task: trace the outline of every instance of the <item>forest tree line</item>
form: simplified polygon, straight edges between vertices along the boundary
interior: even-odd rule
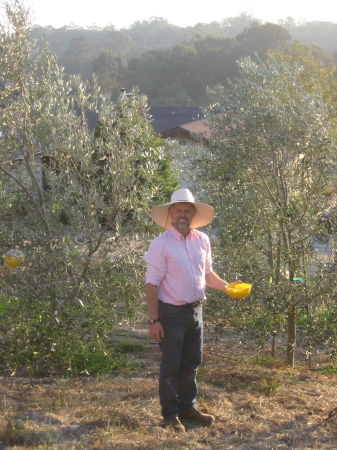
[[[171,24],[165,19],[156,17],[146,20],[136,22],[128,28],[118,30],[111,24],[103,28],[93,27],[85,29],[72,25],[59,28],[34,26],[31,33],[32,38],[47,41],[67,74],[80,74],[85,80],[90,80],[95,72],[102,90],[116,99],[122,86],[130,90],[137,85],[141,92],[147,96],[150,106],[203,106],[206,101],[206,89],[217,84],[226,85],[229,79],[233,79],[239,76],[237,61],[246,56],[263,58],[268,50],[282,49],[286,51],[293,42],[301,42],[304,46],[309,46],[317,58],[327,64],[337,64],[337,24],[329,22],[305,22],[296,24],[292,18],[280,20],[278,25],[271,23],[263,23],[246,12],[239,16],[208,24],[200,23],[192,27],[181,27]]]

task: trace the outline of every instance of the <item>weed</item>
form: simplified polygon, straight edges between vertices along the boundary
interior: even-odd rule
[[[75,349],[72,356],[68,370],[70,375],[88,374],[86,375],[95,374],[103,374],[112,371],[124,369],[129,370],[135,370],[139,368],[139,362],[135,361],[131,362],[117,354],[114,354],[111,350],[107,350],[88,345],[84,345]]]
[[[277,391],[282,385],[282,381],[278,378],[268,380],[264,378],[257,383],[256,391],[269,395],[272,393]]]
[[[24,429],[23,425],[19,422],[15,420],[16,421],[12,421],[12,419],[8,419],[7,424],[5,428],[1,437],[2,440],[7,443],[11,445],[20,445],[24,443],[25,439]]]
[[[270,368],[279,368],[283,366],[284,364],[283,362],[276,360],[270,355],[257,355],[251,358],[251,360],[252,364],[263,367]]]
[[[327,366],[319,370],[320,373],[325,374],[337,374],[337,366]]]
[[[119,340],[115,349],[117,353],[118,352],[121,353],[125,353],[140,352],[145,350],[145,345],[140,343],[128,340]]]

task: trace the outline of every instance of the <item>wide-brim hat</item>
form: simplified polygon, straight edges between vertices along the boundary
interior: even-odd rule
[[[151,212],[151,216],[155,223],[162,227],[167,229],[171,225],[171,221],[169,209],[173,204],[180,203],[190,203],[194,205],[196,209],[196,212],[191,222],[190,227],[192,228],[196,228],[207,225],[213,220],[214,216],[214,210],[212,206],[202,203],[195,202],[194,196],[189,189],[185,188],[181,188],[172,194],[170,203],[165,204],[160,206],[154,207]]]

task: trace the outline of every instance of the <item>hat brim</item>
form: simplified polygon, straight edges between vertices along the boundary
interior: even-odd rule
[[[214,208],[211,206],[206,204],[194,202],[174,202],[158,206],[152,209],[151,213],[151,217],[155,223],[163,228],[168,229],[171,224],[171,219],[169,209],[171,206],[177,203],[190,203],[194,205],[196,209],[196,212],[190,224],[190,228],[196,228],[208,225],[212,221],[214,217]]]

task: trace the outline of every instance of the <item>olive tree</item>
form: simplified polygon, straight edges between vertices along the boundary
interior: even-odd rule
[[[153,132],[147,119],[146,99],[135,91],[131,97],[122,93],[115,103],[101,93],[96,82],[84,83],[77,75],[67,79],[46,46],[41,48],[29,40],[30,30],[29,14],[18,0],[3,3],[5,17],[0,28],[0,74],[4,87],[0,93],[1,158],[0,162],[1,204],[0,208],[1,224],[0,236],[2,249],[19,248],[25,253],[25,265],[17,269],[4,268],[0,281],[1,286],[0,313],[0,364],[4,367],[29,366],[36,371],[48,370],[95,371],[99,363],[88,364],[95,357],[106,360],[109,333],[114,327],[116,310],[122,310],[125,319],[140,302],[142,286],[142,265],[140,243],[135,234],[149,231],[147,213],[153,198],[162,199],[161,174],[169,175],[175,188],[176,182],[163,154],[162,142]],[[93,117],[97,124],[95,133],[88,124]],[[168,183],[165,179],[165,189],[167,195]]]
[[[324,193],[335,171],[335,145],[329,113],[318,88],[310,93],[306,92],[298,81],[299,73],[302,69],[288,66],[271,59],[264,63],[254,63],[247,57],[239,63],[241,79],[230,83],[228,88],[218,86],[209,90],[210,102],[208,113],[211,135],[209,152],[200,159],[196,156],[193,169],[194,179],[201,192],[212,202],[217,212],[216,222],[219,228],[217,248],[223,265],[222,269],[228,278],[240,278],[253,283],[252,296],[238,307],[236,324],[251,334],[258,334],[261,339],[287,330],[286,360],[290,365],[294,364],[296,341],[296,321],[298,311],[312,301],[315,308],[319,308],[319,301],[329,289],[327,275],[322,277],[313,244],[313,239],[320,229],[319,214],[329,206]],[[224,309],[218,303],[217,319],[224,315]],[[235,315],[227,303],[227,313]]]

